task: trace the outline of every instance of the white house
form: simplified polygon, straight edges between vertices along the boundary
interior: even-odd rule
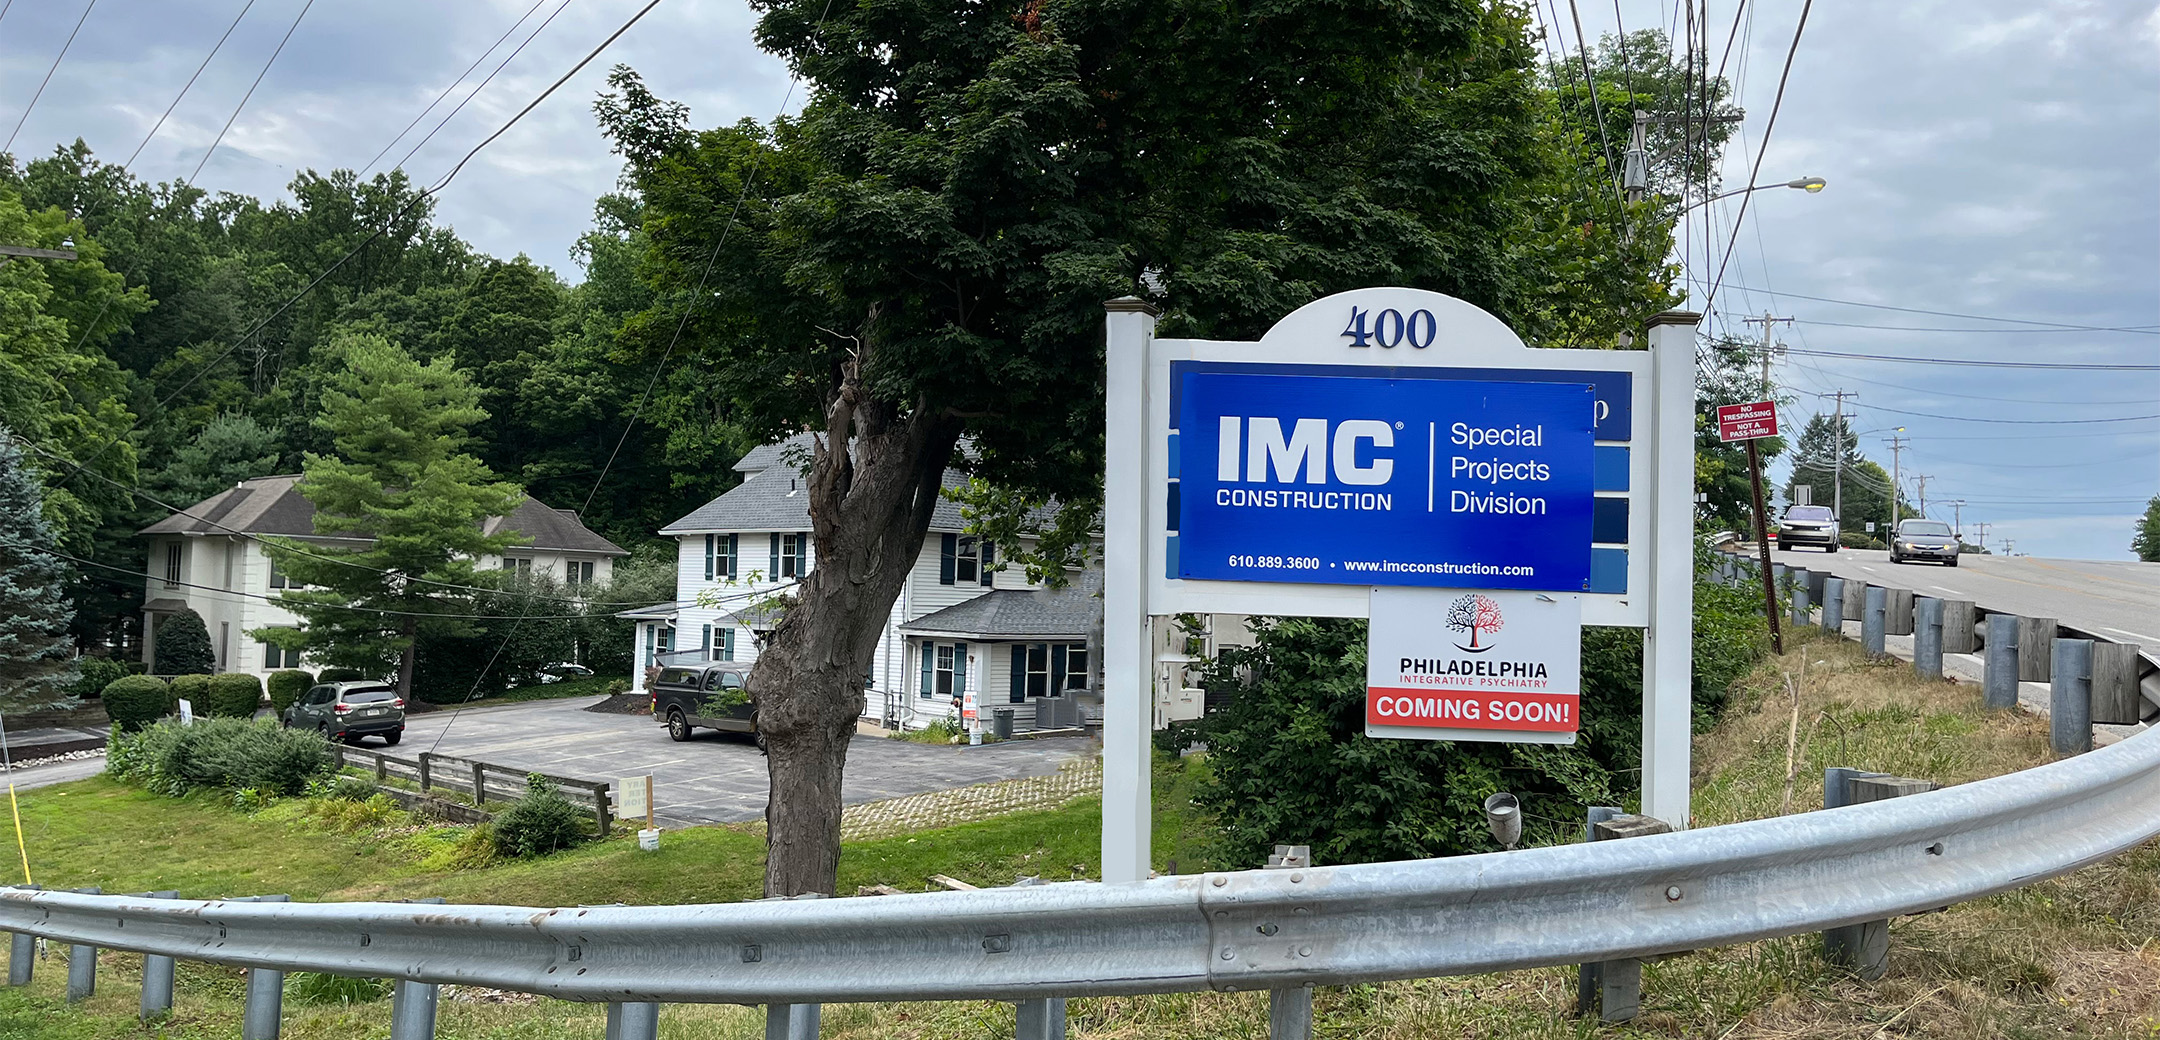
[[[1022,729],[1032,725],[1040,698],[1061,697],[1062,718],[1078,719],[1080,704],[1097,715],[1095,635],[1100,626],[1099,577],[1093,572],[1075,573],[1067,586],[1053,591],[1028,582],[1021,568],[998,569],[993,546],[966,534],[958,505],[942,500],[935,509],[923,548],[893,607],[874,656],[863,714],[914,728],[954,714],[971,666],[978,669],[984,712],[1009,707]],[[802,465],[811,441],[806,434],[752,450],[734,468],[745,477],[740,485],[660,530],[679,545],[676,600],[619,614],[636,621],[634,688],[644,689],[645,670],[653,665],[713,661],[753,662],[773,620],[771,601],[816,566]],[[962,486],[966,477],[948,469],[945,485]]]
[[[260,540],[263,536],[283,537],[325,546],[353,546],[354,539],[320,535],[313,530],[314,506],[296,490],[298,474],[254,478],[138,531],[149,543],[141,659],[153,661],[157,626],[174,613],[190,608],[202,616],[209,630],[217,672],[248,672],[262,677],[277,669],[300,667],[300,655],[257,641],[246,633],[261,628],[301,626],[300,619],[274,601],[273,594],[288,587],[287,578],[273,565]],[[583,525],[573,511],[553,509],[527,497],[507,516],[489,517],[482,529],[487,533],[515,532],[528,544],[480,561],[481,569],[502,568],[553,576],[570,589],[611,581],[615,559],[628,553]]]

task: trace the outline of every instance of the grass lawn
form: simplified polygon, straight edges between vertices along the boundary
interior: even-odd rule
[[[518,703],[530,701],[579,697],[599,697],[611,693],[610,686],[624,684],[624,680],[612,677],[592,676],[546,684],[534,683],[508,690],[501,694],[465,702],[435,705],[436,710],[450,710]]]
[[[1740,1040],[1805,1038],[2160,1037],[2160,850],[2151,846],[2059,879],[1892,924],[1889,976],[1869,984],[1822,960],[1816,936],[1798,936],[1687,955],[1645,967],[1643,1015],[1627,1026],[1604,1027],[1572,1017],[1575,977],[1569,967],[1316,990],[1317,1036],[1390,1040],[1694,1037]],[[618,840],[543,860],[460,871],[423,869],[395,835],[344,836],[313,831],[285,805],[249,817],[208,799],[167,801],[96,779],[23,795],[37,880],[52,887],[102,883],[109,891],[172,887],[194,895],[283,891],[302,899],[444,895],[452,901],[543,905],[727,900],[757,895],[763,842],[753,826],[669,832],[655,855]],[[1867,661],[1851,644],[1801,633],[1788,653],[1748,678],[1722,723],[1696,741],[1698,826],[1819,808],[1821,768],[1843,765],[1959,783],[2048,761],[2044,721],[1981,712],[1975,686],[1918,680],[1903,663]],[[921,890],[932,872],[993,886],[1027,873],[1054,879],[1095,876],[1099,803],[1083,799],[1061,808],[844,845],[841,889],[876,883]],[[79,1015],[61,1003],[64,950],[55,950],[30,989],[0,991],[0,1036],[96,1039],[237,1036],[240,973],[198,966],[183,969],[176,1018],[155,1032],[134,1023],[136,956],[101,958],[100,992]],[[1207,993],[1072,1001],[1073,1036],[1127,1040],[1265,1038],[1266,995]],[[939,1040],[1013,1035],[1010,1005],[975,1003],[828,1006],[822,1037]],[[564,1040],[601,1035],[601,1010],[556,1002],[482,1003],[446,996],[439,1035],[467,1040]],[[1188,872],[1206,869],[1206,823],[1192,814],[1185,793],[1200,763],[1174,763],[1158,770],[1156,860]],[[298,1040],[386,1034],[388,1002],[316,1008],[289,1003],[284,1035]],[[755,1009],[667,1006],[662,1013],[663,1037],[747,1040],[763,1034]]]

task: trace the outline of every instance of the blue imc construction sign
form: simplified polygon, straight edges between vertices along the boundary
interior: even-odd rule
[[[1175,576],[1211,580],[1585,591],[1590,577],[1595,397],[1587,384],[1246,374],[1203,371],[1182,373],[1171,521],[1179,537]]]

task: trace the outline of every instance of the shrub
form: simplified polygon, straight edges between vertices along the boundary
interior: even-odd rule
[[[310,779],[303,792],[307,798],[322,800],[365,801],[377,793],[375,785],[371,782],[356,776],[334,773]]]
[[[166,682],[148,675],[129,675],[113,680],[104,687],[100,695],[108,715],[119,730],[131,732],[139,730],[176,710],[175,698]]]
[[[219,717],[240,718],[252,718],[261,706],[263,694],[262,684],[255,676],[246,673],[230,672],[210,677],[208,693],[208,714]]]
[[[303,1005],[324,1005],[366,1003],[380,1000],[390,995],[392,988],[390,980],[381,978],[351,977],[315,972],[295,972],[286,976],[285,995],[294,1002]]]
[[[569,848],[583,840],[583,828],[587,815],[538,774],[528,776],[527,792],[519,801],[496,815],[493,825],[494,846],[499,854],[511,857],[538,856]]]
[[[131,673],[127,664],[102,657],[84,656],[78,659],[79,677],[70,694],[79,700],[99,696],[108,684]]]
[[[181,610],[156,627],[154,640],[153,671],[162,675],[208,674],[213,670],[215,660],[207,627],[200,615],[191,610]]]
[[[209,715],[210,685],[210,676],[206,674],[185,674],[174,676],[168,684],[177,709],[177,702],[183,700],[189,703],[192,713],[199,718]]]
[[[268,695],[273,712],[280,715],[316,683],[316,678],[306,671],[296,670],[284,670],[271,673],[268,680]]]
[[[108,753],[107,772],[160,794],[178,796],[200,788],[255,789],[261,796],[296,795],[307,789],[310,780],[327,774],[331,767],[330,746],[316,733],[286,730],[271,724],[231,718],[208,718],[186,727],[172,721],[158,723],[130,736],[116,736]]]
[[[326,683],[361,680],[367,678],[359,669],[343,667],[330,667],[322,670],[317,678],[317,682]]]

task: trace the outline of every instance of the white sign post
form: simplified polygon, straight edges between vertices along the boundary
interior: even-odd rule
[[[1462,300],[1423,290],[1373,287],[1319,299],[1285,316],[1256,343],[1157,339],[1153,307],[1131,297],[1107,303],[1104,692],[1104,880],[1125,882],[1149,876],[1154,620],[1184,612],[1368,618],[1376,586],[1523,591],[1576,602],[1582,623],[1645,628],[1643,811],[1679,828],[1688,824],[1691,661],[1695,314],[1666,314],[1652,321],[1648,351],[1530,349],[1499,319]],[[1524,536],[1531,531],[1568,533],[1562,538]]]

